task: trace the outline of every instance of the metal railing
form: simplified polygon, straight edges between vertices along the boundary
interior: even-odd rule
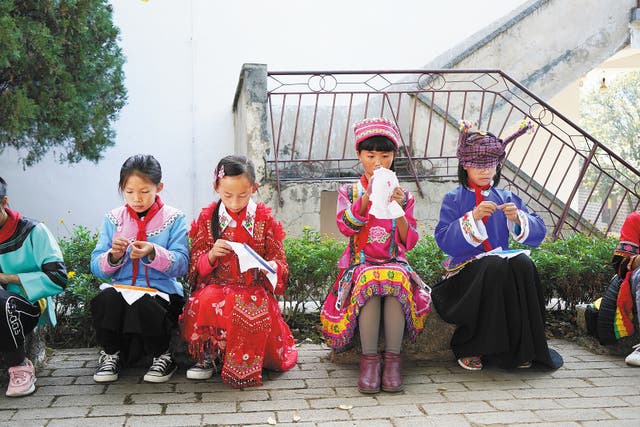
[[[365,117],[384,116],[395,121],[400,129],[401,145],[396,162],[396,171],[400,180],[414,180],[421,195],[426,181],[448,181],[457,178],[457,160],[455,156],[459,119],[471,121],[480,129],[489,131],[503,138],[511,134],[525,117],[537,124],[534,133],[522,136],[509,146],[501,184],[520,195],[531,209],[543,215],[553,239],[568,233],[604,234],[618,231],[627,214],[640,206],[640,173],[623,159],[503,72],[498,70],[413,70],[409,71],[334,71],[312,72],[267,72],[269,123],[272,134],[273,148],[267,161],[269,177],[277,182],[278,192],[282,181],[353,180],[361,174],[353,142],[352,124]]]

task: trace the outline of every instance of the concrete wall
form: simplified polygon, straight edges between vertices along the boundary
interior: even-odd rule
[[[121,31],[120,44],[127,58],[124,69],[129,101],[115,123],[116,145],[104,152],[104,158],[98,165],[85,161],[74,165],[58,165],[51,155],[34,167],[24,171],[19,161],[20,152],[6,150],[0,154],[0,175],[9,181],[11,206],[29,216],[45,220],[56,235],[64,235],[73,223],[97,229],[106,210],[123,203],[116,189],[120,166],[128,156],[138,153],[154,153],[163,166],[165,188],[161,194],[166,202],[182,209],[190,219],[214,198],[211,182],[213,169],[220,157],[234,152],[234,124],[232,105],[242,64],[256,62],[268,64],[270,69],[293,70],[328,69],[399,69],[416,67],[508,12],[524,0],[487,0],[483,2],[464,0],[455,4],[442,4],[435,8],[429,2],[374,0],[324,0],[320,8],[316,2],[289,0],[269,2],[263,0],[225,1],[197,0],[109,0],[114,9],[114,21]],[[381,16],[394,27],[393,31],[379,32],[374,43],[363,43],[363,27],[379,23]],[[469,13],[459,16],[461,4]]]

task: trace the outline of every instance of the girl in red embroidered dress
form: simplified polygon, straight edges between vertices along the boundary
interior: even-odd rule
[[[292,334],[282,317],[275,294],[282,295],[285,291],[288,275],[288,267],[282,242],[285,234],[280,223],[275,220],[270,209],[262,203],[256,204],[251,198],[257,189],[253,163],[243,156],[227,156],[220,161],[216,169],[213,186],[220,199],[202,210],[191,230],[192,243],[189,276],[192,292],[181,318],[182,336],[188,343],[190,353],[198,362],[187,371],[187,379],[208,379],[213,375],[216,360],[222,361],[221,375],[224,382],[238,388],[262,384],[262,369],[287,370],[293,367],[298,359]],[[228,242],[246,243],[276,271],[277,279],[274,286],[268,279],[265,270],[253,268],[241,273],[238,257]]]

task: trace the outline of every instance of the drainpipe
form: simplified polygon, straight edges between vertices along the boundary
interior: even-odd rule
[[[632,13],[630,25],[630,47],[633,48],[640,49],[640,0],[638,0],[636,8],[632,9]]]

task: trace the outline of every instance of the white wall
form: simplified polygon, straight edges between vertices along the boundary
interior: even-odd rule
[[[11,206],[26,215],[44,220],[57,235],[64,235],[73,223],[97,228],[107,210],[122,203],[116,189],[120,165],[130,154],[153,153],[163,165],[165,188],[162,195],[165,202],[180,208],[192,219],[213,197],[210,182],[212,171],[219,158],[233,151],[232,101],[242,63],[267,63],[269,70],[304,70],[415,69],[520,5],[525,0],[500,0],[441,2],[410,0],[327,0],[320,2],[305,0],[247,0],[243,1],[191,0],[112,0],[115,23],[121,28],[121,45],[127,58],[125,70],[129,101],[115,124],[117,134],[116,145],[104,153],[104,158],[98,165],[86,161],[75,165],[59,165],[50,157],[32,168],[22,170],[17,151],[5,150],[0,157],[0,175],[8,181]]]

